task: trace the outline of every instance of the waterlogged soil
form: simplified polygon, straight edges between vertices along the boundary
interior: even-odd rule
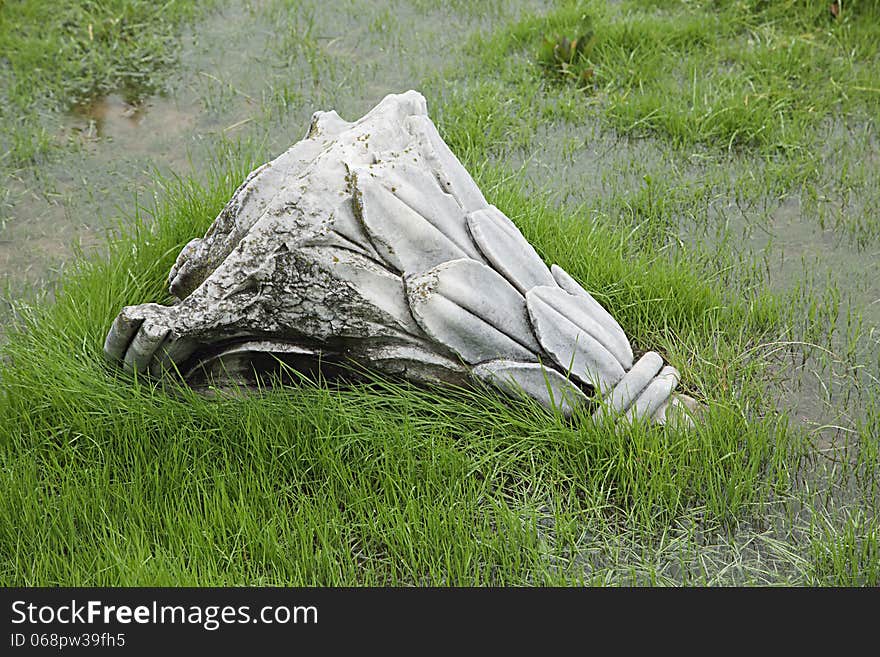
[[[88,251],[103,242],[105,231],[124,216],[136,198],[151,194],[150,173],[152,168],[169,170],[186,165],[186,151],[177,147],[196,122],[196,112],[167,98],[152,98],[138,105],[130,105],[115,94],[78,107],[63,119],[62,135],[76,150],[40,170],[10,177],[2,213],[2,239],[0,243],[0,271],[13,291],[27,284],[37,285],[50,283],[63,275],[63,268],[79,248]]]
[[[661,213],[666,219],[665,232],[685,252],[758,262],[763,270],[764,282],[773,292],[784,293],[808,280],[825,288],[837,287],[852,307],[858,309],[866,325],[880,327],[880,242],[871,232],[880,228],[880,164],[875,169],[870,163],[880,161],[880,147],[872,133],[853,134],[835,129],[836,138],[826,144],[829,185],[809,193],[796,190],[779,197],[758,195],[745,202],[737,191],[729,188],[731,178],[761,177],[766,163],[747,153],[724,158],[700,146],[687,157],[658,140],[622,137],[596,120],[581,124],[555,122],[540,127],[530,146],[512,154],[511,164],[521,170],[536,192],[548,192],[555,201],[583,209],[594,218],[632,227],[634,238],[645,230],[640,214],[646,202],[662,207]],[[846,166],[858,165],[864,169],[862,184],[840,193],[831,180],[840,151],[857,151]],[[675,200],[680,196],[685,202],[679,208]],[[655,198],[647,191],[654,186]]]
[[[730,180],[760,179],[768,164],[747,152],[720,158],[708,148],[696,148],[688,157],[657,140],[622,137],[595,120],[585,123],[558,122],[541,127],[529,147],[517,150],[511,158],[537,192],[549,193],[555,201],[582,209],[585,220],[606,221],[629,227],[633,239],[652,239],[685,256],[705,263],[707,271],[730,271],[730,284],[770,290],[784,298],[796,300],[812,293],[832,308],[809,318],[809,326],[799,327],[797,336],[781,336],[756,349],[755,356],[773,363],[767,386],[768,397],[797,426],[802,427],[814,449],[831,454],[843,451],[880,390],[880,241],[858,227],[879,223],[877,172],[869,165],[880,157],[880,148],[871,130],[831,128],[822,163],[829,183],[817,190],[794,190],[780,196],[742,194],[730,188]],[[664,226],[647,227],[642,215],[646,204],[666,218]],[[849,168],[850,179],[858,182],[842,193],[836,181],[841,165]]]
[[[177,70],[169,72],[167,93],[132,104],[120,94],[94,99],[57,118],[57,140],[66,145],[66,151],[52,162],[30,171],[0,171],[6,179],[0,191],[0,280],[13,298],[38,288],[51,288],[80,249],[88,253],[100,246],[108,229],[131,220],[136,202],[148,206],[159,175],[177,174],[202,177],[223,142],[242,143],[270,158],[304,136],[311,114],[317,109],[335,109],[345,118],[354,119],[365,113],[387,94],[414,88],[462,47],[472,33],[499,25],[524,9],[533,10],[541,4],[527,1],[482,3],[478,13],[464,3],[391,2],[293,3],[274,1],[226,4],[184,34]]]

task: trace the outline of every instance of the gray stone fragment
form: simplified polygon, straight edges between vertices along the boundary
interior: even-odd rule
[[[194,340],[185,337],[179,338],[174,336],[173,331],[158,349],[149,367],[149,373],[153,376],[158,378],[168,375],[176,375],[183,376],[184,372],[180,371],[200,345]]]
[[[358,171],[356,175],[356,191],[363,223],[377,252],[398,271],[404,273],[419,273],[448,261],[467,257],[466,253],[439,229],[382,185],[371,180],[368,174]]]
[[[551,272],[557,283],[562,289],[571,294],[585,298],[585,309],[595,321],[603,326],[610,335],[615,335],[618,342],[628,355],[623,361],[629,360],[629,365],[623,365],[627,368],[631,366],[633,357],[628,338],[619,324],[598,301],[562,268],[555,264],[551,268]]]
[[[534,249],[525,239],[512,222],[493,206],[494,211],[486,210],[478,210],[468,215],[468,226],[474,241],[491,265],[523,294],[533,287],[540,286],[556,286],[555,280],[546,265]]]
[[[105,339],[103,350],[105,357],[112,362],[122,362],[128,348],[144,320],[142,316],[137,316],[132,311],[136,308],[128,306],[124,308],[114,320]]]
[[[486,265],[470,259],[460,259],[443,264],[427,272],[406,279],[406,292],[413,315],[424,331],[435,340],[447,346],[467,362],[473,364],[500,357],[524,361],[536,361],[540,348],[533,335],[526,315],[525,300],[502,276]]]
[[[380,155],[380,163],[354,172],[360,178],[366,174],[373,180],[382,185],[404,204],[430,224],[457,246],[466,256],[477,260],[484,261],[474,243],[468,230],[465,212],[454,196],[442,189],[440,182],[424,162],[415,157],[413,162],[406,161],[409,153],[404,155],[404,162],[395,152]]]
[[[247,177],[204,237],[191,240],[179,255],[169,274],[169,288],[172,294],[183,299],[203,282],[222,261],[227,257],[259,219],[263,217],[273,201],[287,189],[322,152],[329,140],[351,125],[339,118],[336,112],[317,112],[313,117],[308,138],[297,143],[274,160],[261,166]]]
[[[598,419],[602,415],[609,414],[613,416],[628,409],[643,390],[660,371],[663,366],[663,358],[655,352],[649,351],[642,356],[617,384],[608,396],[603,400],[601,408],[595,412],[594,418]]]
[[[305,138],[246,178],[203,237],[192,238],[182,249],[169,275],[169,291],[179,300],[172,306],[146,304],[124,307],[108,331],[104,346],[105,356],[127,370],[160,378],[178,376],[195,388],[259,385],[263,374],[315,374],[344,377],[367,368],[427,385],[489,382],[507,394],[522,394],[569,414],[588,402],[576,380],[609,394],[609,407],[666,422],[683,401],[667,401],[675,383],[667,370],[644,385],[646,364],[632,365],[632,350],[622,328],[600,304],[560,268],[547,266],[509,218],[488,203],[471,177],[441,138],[428,116],[424,97],[411,91],[388,96],[358,121],[347,123],[334,112],[317,112]]]
[[[694,419],[701,410],[700,405],[695,399],[682,393],[674,393],[652,414],[652,420],[661,425],[669,425],[678,428],[689,429],[695,427],[695,421]]]
[[[431,164],[443,188],[456,198],[466,213],[486,207],[488,204],[479,188],[440,136],[432,121],[427,116],[427,112],[406,117],[404,123],[408,130],[418,139],[420,148]]]
[[[489,205],[481,211],[489,215],[498,223],[509,229],[510,232],[519,234],[520,232],[518,228],[510,218],[493,205]]]
[[[433,385],[443,383],[464,386],[470,369],[457,360],[428,349],[409,345],[391,345],[366,350],[364,360],[373,367],[387,374],[398,375],[414,382]]]
[[[122,365],[126,371],[144,373],[148,371],[150,361],[169,335],[174,320],[175,308],[151,303],[135,306],[126,306],[113,322],[104,343],[104,356],[110,361]]]
[[[578,380],[592,386],[605,395],[624,375],[624,370],[615,357],[600,343],[588,333],[544,301],[535,291],[540,288],[533,288],[527,295],[527,308],[539,342],[544,349],[562,370]]]
[[[607,326],[596,319],[594,306],[591,300],[579,295],[573,295],[554,285],[536,287],[529,290],[528,296],[550,307],[577,327],[583,333],[587,334],[601,345],[616,358],[621,367],[625,370],[632,367],[633,356],[631,348],[622,331],[608,330]]]
[[[624,417],[629,420],[636,418],[645,419],[651,418],[658,410],[667,401],[678,384],[680,376],[677,370],[670,366],[665,366],[660,372],[646,387],[625,413]]]
[[[123,362],[126,370],[141,373],[147,373],[154,355],[165,340],[170,332],[169,328],[147,322],[146,321],[135,336],[126,352]]]
[[[401,331],[413,335],[421,336],[420,330],[412,317],[404,295],[404,286],[402,278],[372,260],[360,254],[343,249],[327,247],[303,247],[297,252],[325,271],[332,279],[339,282],[340,289],[347,289],[351,294],[364,301],[373,309],[377,321],[382,323],[388,328]]]
[[[472,375],[478,380],[489,384],[513,397],[525,396],[536,400],[548,409],[558,409],[567,417],[571,416],[577,408],[587,405],[589,401],[585,394],[555,369],[549,368],[539,363],[525,363],[506,360],[493,360],[473,367]]]

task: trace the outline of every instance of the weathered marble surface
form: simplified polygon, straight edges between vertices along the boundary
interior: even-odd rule
[[[248,176],[206,234],[186,244],[169,274],[169,290],[180,301],[171,307],[152,304],[124,307],[111,327],[104,346],[106,356],[128,370],[159,377],[178,374],[193,385],[213,379],[241,379],[280,360],[298,369],[328,370],[351,363],[422,383],[487,384],[510,396],[524,395],[569,415],[603,401],[593,417],[646,418],[666,422],[668,409],[694,409],[693,399],[673,394],[680,376],[651,351],[636,362],[627,336],[611,314],[558,265],[549,269],[509,218],[488,203],[474,181],[445,144],[427,114],[426,100],[416,91],[388,96],[359,121],[347,122],[333,112],[316,112],[306,138]]]

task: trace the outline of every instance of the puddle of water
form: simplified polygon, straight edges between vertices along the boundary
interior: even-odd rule
[[[75,107],[70,113],[65,131],[79,136],[82,141],[97,147],[102,140],[117,142],[117,147],[124,147],[127,152],[151,154],[155,152],[157,142],[162,143],[193,128],[196,118],[195,108],[191,105],[185,108],[168,98],[154,97],[137,104],[130,104],[119,95],[112,94]]]
[[[719,180],[726,185],[731,168],[734,179],[751,171],[760,175],[762,163],[746,156],[730,162],[696,156],[687,164],[660,141],[622,138],[592,122],[582,125],[559,123],[539,127],[531,149],[514,153],[511,162],[521,168],[534,190],[552,190],[552,198],[561,203],[602,213],[615,206],[610,200],[636,200],[651,179],[668,183],[663,200],[669,203],[670,223],[676,236],[684,241],[685,248],[706,251],[723,248],[764,263],[765,283],[775,292],[785,292],[802,283],[805,269],[820,281],[836,286],[862,315],[866,324],[880,328],[880,244],[861,248],[833,225],[820,225],[814,209],[806,207],[798,194],[781,199],[765,198],[752,207],[741,207],[730,191],[718,187]],[[696,214],[689,216],[675,213],[674,195],[678,192]],[[873,201],[861,196],[849,199],[847,207],[853,212]],[[629,224],[639,221],[633,214],[608,218]]]
[[[719,200],[710,210],[710,215],[728,236],[727,243],[732,243],[738,252],[761,259],[765,263],[766,285],[773,291],[783,293],[807,282],[817,282],[822,287],[837,287],[851,306],[860,312],[866,324],[880,327],[880,249],[880,245],[864,249],[857,248],[836,230],[818,225],[813,214],[806,210],[799,196],[789,196],[782,199],[765,199],[761,209],[745,210],[726,200]]]
[[[594,121],[581,125],[563,123],[541,126],[529,150],[517,151],[511,161],[521,168],[535,191],[553,190],[553,199],[570,207],[582,207],[584,217],[599,216],[631,226],[639,221],[638,217],[620,211],[621,201],[636,200],[648,177],[665,182],[665,200],[670,202],[670,235],[659,235],[660,244],[682,242],[679,248],[721,268],[732,262],[757,263],[760,270],[752,283],[784,295],[802,287],[822,296],[835,288],[840,294],[840,307],[832,339],[818,337],[818,348],[791,347],[809,354],[804,363],[801,355],[773,365],[767,385],[768,399],[805,431],[817,450],[837,450],[853,437],[853,429],[865,415],[865,407],[880,373],[880,245],[863,249],[830,221],[820,226],[815,202],[803,201],[804,195],[759,199],[749,206],[738,202],[730,182],[762,175],[766,163],[744,154],[728,161],[699,151],[686,161],[657,140],[620,138]],[[879,200],[871,197],[869,184],[837,206],[849,217]],[[876,160],[880,149],[872,136],[862,142],[850,141],[849,149],[857,149],[859,162]],[[848,344],[848,312],[862,317],[862,336],[854,347]],[[671,200],[681,191],[691,214],[677,213]],[[831,146],[827,166],[842,166],[837,148]],[[818,317],[819,329],[827,330],[827,318]],[[768,359],[778,349],[767,347]],[[871,173],[866,169],[849,177]]]
[[[145,114],[145,103],[135,104],[129,104],[120,96],[115,94],[95,99],[88,103],[75,106],[71,111],[72,116],[83,119],[85,126],[79,128],[79,132],[83,135],[83,139],[92,141],[118,133],[137,131],[142,124]]]
[[[12,288],[44,283],[57,278],[78,247],[88,252],[101,243],[106,229],[120,216],[133,207],[134,198],[149,196],[153,169],[168,171],[187,166],[186,141],[196,122],[197,108],[193,105],[186,106],[169,99],[153,98],[138,106],[129,105],[120,96],[112,95],[76,108],[66,120],[62,133],[80,148],[33,175],[7,181],[6,197],[0,211],[2,226],[0,233],[0,274]]]

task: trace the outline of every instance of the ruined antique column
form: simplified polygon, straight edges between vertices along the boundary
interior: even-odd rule
[[[647,352],[636,361],[627,336],[609,312],[559,266],[547,266],[509,218],[489,203],[438,133],[428,115],[424,96],[411,91],[388,96],[358,122],[346,122],[334,112],[316,112],[306,137],[247,177],[205,235],[185,245],[169,275],[170,292],[180,301],[172,306],[149,304],[124,307],[107,334],[104,353],[128,370],[159,377],[175,375],[195,386],[208,380],[247,378],[281,360],[300,370],[334,371],[351,363],[423,384],[482,382],[508,395],[525,395],[571,416],[578,406],[598,417],[646,418],[665,423],[672,409],[694,409],[694,400],[674,392],[680,375],[655,352]],[[675,415],[691,422],[688,412]]]

